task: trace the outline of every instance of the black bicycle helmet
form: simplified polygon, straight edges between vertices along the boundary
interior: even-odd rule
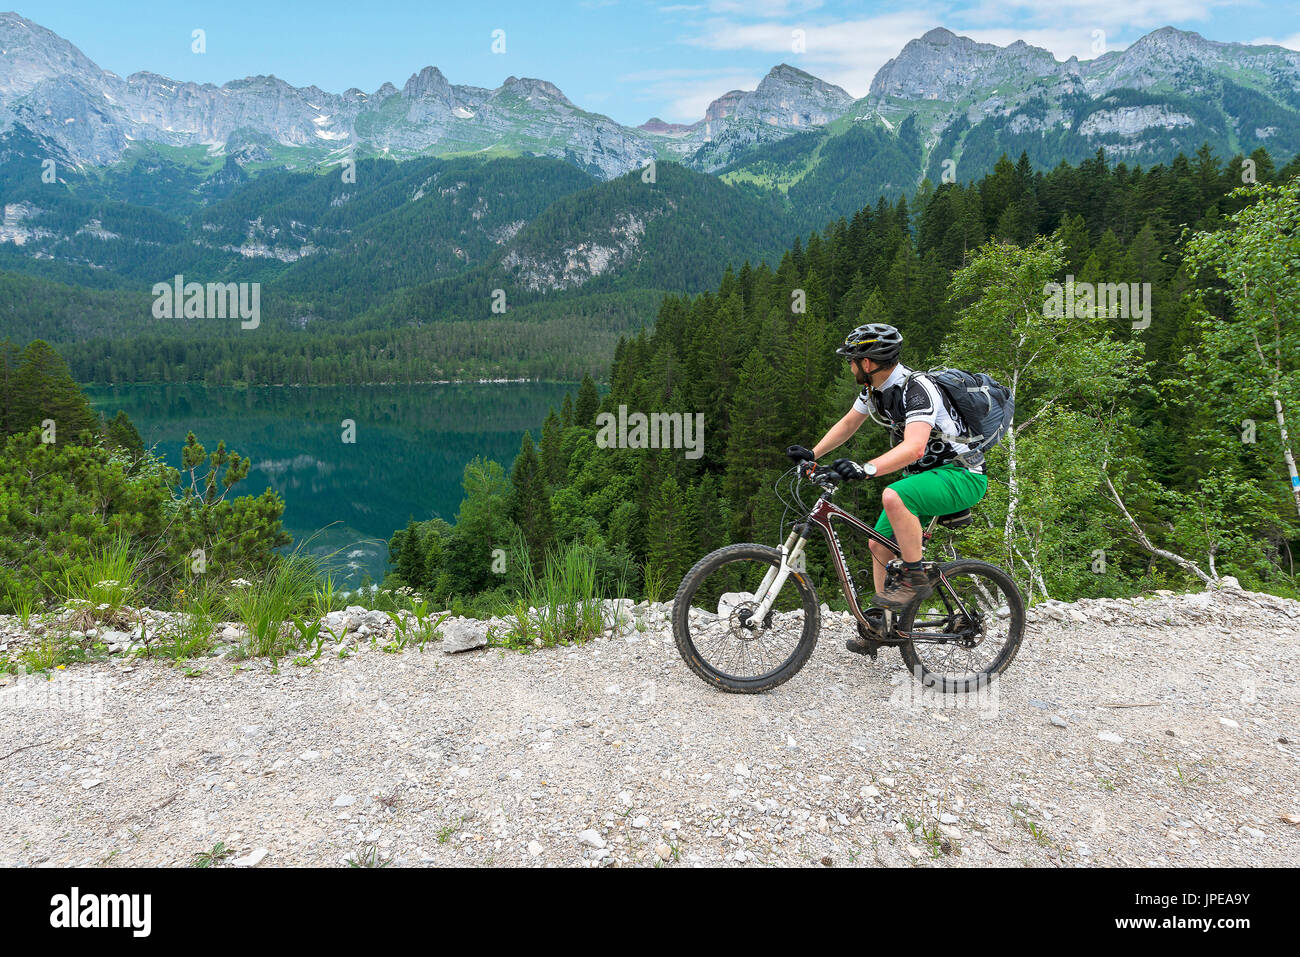
[[[881,362],[892,362],[899,356],[903,340],[902,335],[895,326],[881,323],[871,323],[856,327],[845,339],[843,345],[836,350],[837,354],[850,358],[868,358]]]

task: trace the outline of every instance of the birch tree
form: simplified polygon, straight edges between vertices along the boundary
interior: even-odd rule
[[[1260,185],[1238,189],[1231,196],[1251,202],[1228,218],[1224,229],[1194,234],[1186,245],[1186,266],[1223,282],[1223,308],[1209,308],[1204,292],[1198,298],[1204,313],[1200,322],[1201,348],[1190,353],[1183,363],[1203,387],[1226,401],[1235,421],[1224,423],[1225,430],[1235,430],[1267,408],[1277,427],[1276,436],[1267,436],[1261,428],[1260,440],[1276,440],[1296,514],[1300,518],[1300,476],[1287,424],[1300,402],[1300,180],[1299,176],[1280,186]]]
[[[1023,566],[1044,591],[1040,562],[1028,557],[1038,551],[1038,541],[1029,542],[1032,525],[1022,522],[1021,442],[1068,407],[1083,407],[1096,398],[1126,391],[1140,370],[1140,347],[1134,339],[1123,341],[1110,335],[1111,321],[1096,310],[1051,308],[1050,288],[1064,271],[1065,249],[1060,237],[1040,238],[1028,247],[990,241],[978,249],[970,263],[953,275],[951,297],[960,309],[944,344],[944,363],[972,371],[990,373],[1009,389],[1016,406],[1014,421],[993,463],[1003,468],[1007,487],[1002,539],[1007,562]],[[1051,434],[1042,436],[1050,445]]]

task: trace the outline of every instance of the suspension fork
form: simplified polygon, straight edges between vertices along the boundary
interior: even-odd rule
[[[769,567],[755,595],[758,606],[748,620],[756,626],[764,620],[789,575],[793,570],[793,564],[804,551],[808,536],[808,527],[804,522],[794,528],[780,549],[781,558],[779,567]]]

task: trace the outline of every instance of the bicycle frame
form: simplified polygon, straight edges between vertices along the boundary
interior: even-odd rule
[[[763,620],[790,574],[801,575],[794,567],[805,548],[812,525],[820,528],[825,535],[842,591],[849,603],[852,614],[867,630],[875,630],[865,617],[849,573],[839,538],[832,523],[836,520],[841,521],[888,549],[896,558],[901,557],[901,550],[896,543],[829,500],[833,489],[825,489],[805,520],[795,525],[785,542],[780,546],[781,562],[779,567],[769,569],[755,594],[758,605],[751,617],[755,622]],[[939,587],[956,600],[945,575],[939,569]],[[935,517],[924,532],[924,540],[928,541],[937,522]]]

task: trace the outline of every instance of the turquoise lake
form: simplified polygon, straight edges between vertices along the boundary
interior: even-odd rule
[[[366,575],[379,582],[386,571],[387,539],[411,517],[421,520],[437,516],[452,522],[462,496],[463,467],[477,455],[499,461],[508,471],[526,429],[537,437],[549,407],[559,408],[567,391],[576,392],[576,385],[545,383],[465,383],[461,384],[348,387],[277,387],[221,388],[196,385],[140,385],[85,387],[94,406],[111,417],[121,408],[130,417],[146,443],[177,468],[188,430],[211,452],[219,441],[253,461],[249,476],[235,488],[235,494],[258,494],[271,487],[285,500],[284,525],[297,542],[311,537],[311,551],[320,554],[336,552],[342,579],[354,586]],[[344,419],[355,422],[355,443],[344,442]]]

